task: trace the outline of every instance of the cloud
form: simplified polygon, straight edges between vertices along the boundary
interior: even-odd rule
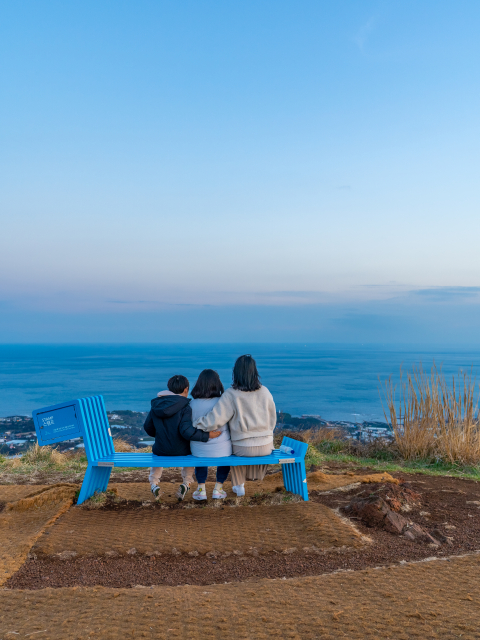
[[[480,294],[480,286],[441,286],[415,290],[409,292],[409,295],[417,298],[421,298],[433,302],[451,302],[455,300],[473,300],[479,298]]]

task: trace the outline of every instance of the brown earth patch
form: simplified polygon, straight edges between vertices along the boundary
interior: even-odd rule
[[[35,637],[53,640],[81,640],[95,637],[110,640],[147,637],[156,639],[177,638],[255,640],[278,638],[336,640],[341,637],[356,640],[401,640],[433,638],[448,640],[455,637],[471,640],[479,638],[480,614],[480,598],[478,592],[479,556],[470,556],[383,569],[286,580],[264,580],[224,585],[141,588],[127,589],[82,588],[44,589],[40,591],[3,591],[1,595],[0,628],[3,633],[12,632],[20,637]]]
[[[399,481],[387,473],[368,474],[364,475],[351,473],[327,475],[319,471],[307,473],[307,482],[309,489],[314,487],[326,491],[358,483],[387,482],[395,484]],[[148,482],[121,483],[111,482],[108,488],[116,491],[118,496],[127,500],[148,501],[154,501]],[[267,475],[262,482],[249,482],[245,483],[246,496],[251,497],[263,492],[279,491],[284,489],[282,471]],[[165,482],[161,482],[160,487],[162,492],[161,501],[166,504],[173,504],[178,502],[175,494],[177,483],[181,481],[180,477]],[[231,491],[231,482],[228,481],[223,485],[229,499],[236,499],[236,495]],[[206,482],[207,495],[211,497],[215,482]],[[194,487],[186,496],[184,503],[195,503],[192,496]]]
[[[26,497],[38,491],[42,490],[52,485],[20,485],[0,485],[0,503],[6,503],[15,501]]]
[[[61,515],[70,508],[73,502],[72,490],[68,492],[64,486],[56,491],[54,487],[49,487],[48,495],[39,494],[36,498],[24,498],[16,502],[6,504],[0,515],[0,585],[4,584],[24,563],[31,548],[37,538]]]
[[[108,489],[114,490],[119,497],[128,500],[144,502],[156,502],[148,483],[117,483],[113,482],[108,484]],[[161,495],[160,502],[167,505],[178,504],[178,499],[175,495],[180,479],[178,481],[160,482]],[[275,490],[271,485],[267,485],[263,482],[252,481],[245,484],[245,494],[248,499],[265,492]],[[195,483],[182,502],[182,506],[189,505],[204,505],[206,501],[197,502],[193,498],[193,492],[196,487]],[[231,481],[224,482],[224,489],[227,494],[227,499],[232,500],[237,500],[237,496],[233,492],[231,486]],[[206,487],[207,495],[210,502],[211,498],[215,482],[207,482]],[[283,489],[283,483],[280,488]]]
[[[364,474],[358,474],[351,472],[332,474],[326,474],[319,470],[307,473],[307,484],[309,488],[318,487],[322,490],[326,491],[358,483],[386,482],[397,483],[399,481],[388,473]],[[263,485],[266,486],[276,483],[279,487],[283,487],[282,471],[264,477]]]

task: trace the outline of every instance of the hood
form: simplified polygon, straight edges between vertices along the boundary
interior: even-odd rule
[[[151,401],[151,409],[154,415],[160,418],[167,418],[173,416],[185,407],[190,401],[189,399],[183,396],[173,394],[171,395],[163,396],[155,398]]]

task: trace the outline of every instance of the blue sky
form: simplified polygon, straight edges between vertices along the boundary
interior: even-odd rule
[[[479,344],[480,303],[479,216],[480,82],[480,4],[475,1],[307,1],[85,1],[74,3],[21,0],[0,4],[0,342],[85,341],[206,341],[430,342]]]

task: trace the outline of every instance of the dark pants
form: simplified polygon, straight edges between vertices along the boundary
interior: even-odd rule
[[[204,484],[206,481],[208,473],[208,467],[195,467],[195,474],[198,484]],[[230,466],[217,466],[216,482],[223,483],[226,479],[230,470]]]

